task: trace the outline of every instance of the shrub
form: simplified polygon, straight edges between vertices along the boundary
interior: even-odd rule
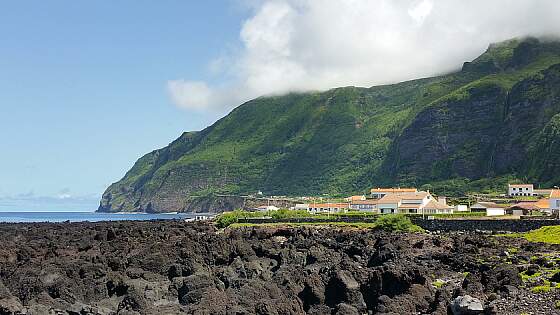
[[[217,216],[216,221],[215,221],[218,227],[220,228],[224,228],[234,223],[237,223],[239,217],[237,213],[233,212],[226,212]]]
[[[236,210],[231,212],[225,212],[217,216],[216,221],[215,219],[216,225],[220,228],[224,228],[232,224],[237,223],[240,218],[246,218],[261,217],[266,213],[258,212],[253,212],[240,210]]]
[[[280,209],[276,211],[270,211],[269,214],[273,219],[280,219],[293,218],[310,217],[311,215],[305,210],[296,210]]]
[[[408,217],[400,214],[388,214],[377,217],[379,218],[375,221],[377,228],[387,231],[396,232],[421,232],[424,230],[416,225],[414,225]]]

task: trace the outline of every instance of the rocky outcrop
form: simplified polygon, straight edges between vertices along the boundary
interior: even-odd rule
[[[556,154],[544,155],[535,151],[535,142],[540,151],[557,151],[554,135],[555,131],[550,123],[554,115],[560,112],[560,65],[554,65],[535,76],[522,80],[509,89],[504,87],[503,82],[488,80],[471,86],[453,96],[423,110],[394,142],[390,153],[393,159],[389,159],[385,167],[397,181],[412,181],[420,182],[426,179],[437,180],[455,178],[481,178],[514,173],[537,174],[543,180],[551,180],[550,171],[545,175],[543,169],[555,169],[559,164],[549,159]],[[532,163],[533,157],[544,163]]]

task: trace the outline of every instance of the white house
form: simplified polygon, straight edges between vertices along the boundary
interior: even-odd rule
[[[433,198],[429,192],[418,192],[414,193],[408,193],[398,194],[401,198],[401,202],[398,208],[398,213],[422,213],[419,211],[425,207]]]
[[[312,213],[323,212],[333,213],[340,212],[346,212],[349,208],[349,204],[347,203],[312,203],[308,205],[308,209],[307,210]]]
[[[441,201],[437,200],[428,192],[420,191],[421,192],[397,193],[387,194],[378,200],[377,206],[379,213],[391,213],[414,214],[430,214],[451,213],[453,212],[453,208],[447,205],[444,198],[441,198]]]
[[[533,184],[508,184],[508,195],[511,196],[535,196],[536,194],[534,190]]]
[[[549,201],[549,207],[550,211],[554,214],[556,214],[560,213],[560,190],[556,189],[554,190],[552,190]]]
[[[420,213],[425,214],[452,214],[453,212],[453,207],[447,205],[444,198],[444,200],[437,200],[433,198],[424,206],[424,207],[420,209]]]
[[[370,192],[371,194],[371,198],[377,199],[381,199],[383,197],[388,194],[395,194],[410,193],[414,193],[418,192],[416,188],[372,188]]]

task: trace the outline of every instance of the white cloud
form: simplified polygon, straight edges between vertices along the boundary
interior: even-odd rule
[[[174,103],[180,107],[197,109],[198,108],[206,108],[211,102],[212,92],[205,82],[196,81],[174,80],[168,82],[168,90]]]
[[[560,0],[468,0],[251,0],[245,0],[253,10],[252,16],[243,23],[240,38],[243,50],[210,62],[213,73],[219,81],[221,75],[229,80],[219,86],[211,86],[204,82],[179,79],[168,82],[168,88],[173,102],[180,107],[197,110],[230,108],[244,101],[262,95],[307,90],[322,90],[340,86],[369,86],[400,81],[443,73],[459,68],[462,62],[473,59],[491,43],[525,35],[560,35],[560,26],[557,17],[560,12]]]

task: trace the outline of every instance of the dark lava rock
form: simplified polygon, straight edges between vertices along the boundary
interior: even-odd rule
[[[330,228],[247,228],[219,230],[210,224],[174,221],[158,222],[118,222],[47,224],[0,224],[0,238],[4,241],[0,251],[0,314],[223,314],[446,314],[453,296],[468,295],[481,298],[495,292],[501,295],[505,304],[530,295],[523,289],[515,267],[499,262],[480,265],[479,261],[489,261],[503,250],[503,245],[488,241],[486,237],[474,234],[465,235],[393,234],[385,232]],[[435,277],[448,280],[447,285],[436,290],[431,284]]]
[[[533,264],[527,267],[526,274],[529,276],[531,276],[539,272],[540,268],[538,265],[534,264]]]
[[[551,276],[549,280],[552,282],[555,282],[560,283],[560,272],[557,272],[555,273]]]

